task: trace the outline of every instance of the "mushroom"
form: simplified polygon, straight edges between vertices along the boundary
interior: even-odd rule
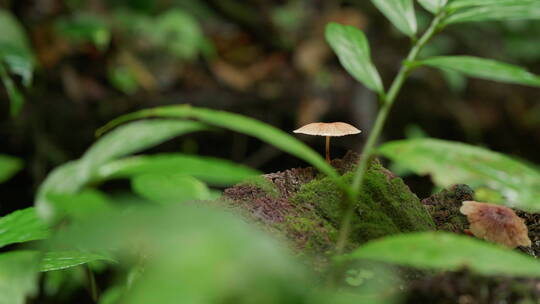
[[[361,132],[360,130],[349,124],[342,122],[337,122],[327,123],[317,122],[308,124],[292,132],[296,133],[300,133],[309,135],[326,136],[326,161],[330,163],[330,153],[329,149],[330,143],[330,137],[336,137],[348,135],[357,134]]]
[[[513,249],[518,246],[531,246],[531,241],[528,236],[528,230],[523,219],[517,216],[513,210],[507,207],[488,203],[484,203],[473,201],[464,201],[459,211],[466,216],[470,224],[470,231],[477,237],[489,241],[501,244]]]

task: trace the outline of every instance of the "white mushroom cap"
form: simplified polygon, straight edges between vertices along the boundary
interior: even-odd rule
[[[299,133],[311,135],[326,136],[342,136],[361,133],[361,131],[353,126],[349,124],[342,122],[325,123],[319,122],[308,124],[292,132]]]

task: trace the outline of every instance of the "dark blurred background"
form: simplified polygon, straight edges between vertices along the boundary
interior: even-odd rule
[[[370,41],[373,59],[387,88],[409,49],[410,41],[398,32],[369,1],[268,0],[0,0],[0,7],[10,11],[22,22],[38,63],[33,85],[24,92],[26,103],[20,115],[11,118],[9,114],[9,101],[2,86],[0,90],[0,153],[21,157],[25,162],[25,169],[7,183],[0,185],[0,215],[32,204],[35,189],[53,167],[80,156],[95,140],[94,131],[112,118],[142,108],[184,103],[239,113],[264,121],[286,131],[313,121],[346,121],[362,129],[363,134],[333,140],[332,156],[339,157],[348,149],[360,151],[377,111],[376,96],[351,78],[339,64],[324,40],[324,25],[330,21],[357,26],[365,31]],[[538,89],[465,78],[453,73],[422,68],[412,74],[400,95],[384,131],[384,140],[421,136],[427,136],[478,144],[531,162],[540,163],[540,106]],[[540,74],[540,22],[521,21],[459,25],[449,28],[435,38],[421,55],[466,54],[501,60],[527,67],[531,71]],[[226,158],[269,172],[306,165],[301,161],[247,136],[222,131],[187,135],[158,147],[154,151],[179,151]],[[431,188],[427,178],[409,176],[406,181],[420,197],[427,195]],[[429,13],[417,6],[419,25],[425,28],[431,18]],[[300,137],[321,152],[325,143],[322,138]]]

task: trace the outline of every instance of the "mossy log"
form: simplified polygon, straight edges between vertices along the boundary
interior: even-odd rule
[[[321,256],[325,256],[334,249],[343,208],[343,194],[335,183],[312,168],[297,168],[289,170],[265,175],[263,176],[274,185],[277,191],[272,191],[250,184],[242,184],[225,190],[224,195],[232,205],[242,210],[249,217],[274,233],[291,241],[299,253]],[[429,213],[416,195],[404,184],[402,180],[383,167],[375,158],[370,165],[360,192],[360,196],[355,206],[355,216],[349,244],[351,248],[372,239],[401,232],[435,230],[435,225]],[[332,164],[347,182],[351,181],[358,156],[349,152],[343,159],[332,160]]]

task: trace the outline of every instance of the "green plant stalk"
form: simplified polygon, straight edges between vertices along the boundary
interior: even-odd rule
[[[99,293],[96,281],[93,272],[88,265],[88,264],[83,265],[87,281],[87,287],[94,303],[98,303],[99,297]]]
[[[405,81],[410,72],[414,67],[407,64],[415,60],[422,49],[435,34],[442,29],[441,22],[444,18],[446,14],[441,11],[433,20],[429,27],[419,40],[416,41],[408,55],[405,62],[396,76],[387,94],[384,96],[372,130],[362,151],[359,163],[347,196],[347,202],[339,230],[339,234],[336,246],[336,254],[339,255],[343,254],[351,229],[352,220],[354,213],[354,204],[358,198],[361,185],[368,167],[369,161],[374,151],[375,146],[380,136],[391,108]]]

